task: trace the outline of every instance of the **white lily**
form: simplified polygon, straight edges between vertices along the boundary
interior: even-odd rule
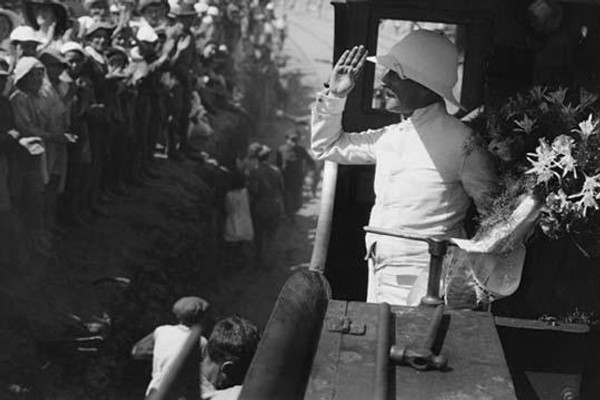
[[[587,139],[591,135],[596,133],[596,128],[598,124],[598,121],[593,121],[593,117],[591,113],[586,121],[584,121],[579,123],[579,128],[575,128],[571,131],[581,134],[584,139]]]

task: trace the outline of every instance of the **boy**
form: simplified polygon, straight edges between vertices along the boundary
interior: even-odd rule
[[[134,359],[142,360],[152,358],[153,363],[152,374],[152,378],[146,392],[146,397],[158,388],[168,370],[190,334],[192,325],[202,325],[205,319],[206,312],[211,305],[205,300],[194,296],[189,297],[183,297],[174,303],[172,311],[178,321],[178,325],[163,325],[156,328],[153,332],[136,343],[132,350],[132,355]],[[207,339],[201,336],[200,341],[200,351],[203,355],[207,344]]]

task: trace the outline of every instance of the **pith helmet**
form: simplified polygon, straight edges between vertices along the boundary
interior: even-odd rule
[[[419,83],[431,90],[458,107],[463,108],[452,92],[457,82],[458,52],[454,44],[447,38],[441,34],[433,31],[422,29],[410,33],[399,42],[394,45],[387,54],[368,57],[367,60],[381,65],[395,72],[403,79],[407,78]]]

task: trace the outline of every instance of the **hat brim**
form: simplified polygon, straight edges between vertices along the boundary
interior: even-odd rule
[[[395,72],[403,79],[411,79],[433,91],[449,102],[462,110],[467,110],[456,98],[453,92],[452,88],[448,88],[446,87],[440,88],[427,82],[423,79],[416,77],[407,76],[405,67],[393,57],[388,55],[380,55],[378,56],[373,56],[367,57],[367,61],[380,65]]]
[[[65,5],[61,3],[55,2],[33,1],[25,1],[25,15],[28,22],[30,26],[36,30],[40,29],[33,13],[33,9],[34,5],[44,5],[53,7],[56,13],[56,26],[55,35],[61,35],[67,30],[68,16],[68,11]]]
[[[22,24],[22,22],[21,18],[17,14],[10,10],[4,9],[0,9],[0,16],[3,16],[7,18],[11,24],[11,31]]]

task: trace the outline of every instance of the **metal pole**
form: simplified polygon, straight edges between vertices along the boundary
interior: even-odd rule
[[[325,271],[328,248],[331,232],[331,226],[333,215],[333,211],[335,199],[335,193],[337,178],[337,171],[338,167],[337,163],[326,161],[324,167],[320,210],[312,255],[310,265],[310,270],[322,273]]]
[[[377,330],[377,344],[375,364],[375,382],[373,396],[373,400],[387,400],[388,396],[389,374],[388,375],[389,367],[390,337],[390,319],[391,317],[389,304],[385,303],[378,304],[378,312],[379,314]]]

